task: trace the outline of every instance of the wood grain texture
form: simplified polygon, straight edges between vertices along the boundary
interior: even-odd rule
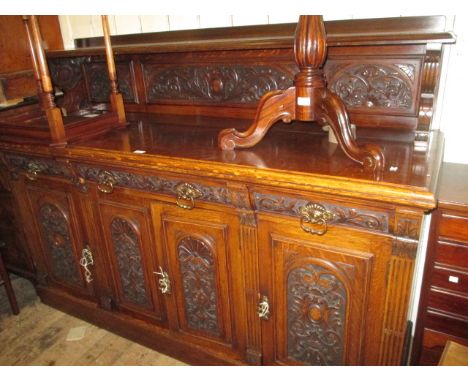
[[[21,313],[18,317],[10,315],[7,301],[5,295],[0,293],[0,339],[3,344],[9,344],[0,350],[0,364],[4,366],[12,365],[77,366],[86,366],[97,365],[104,366],[121,365],[136,366],[140,365],[181,366],[186,364],[118,336],[110,332],[54,309],[41,303],[38,299],[32,285],[26,279],[14,278],[13,284],[18,296],[21,309]],[[83,340],[67,342],[66,337],[70,329],[83,326],[87,328]]]

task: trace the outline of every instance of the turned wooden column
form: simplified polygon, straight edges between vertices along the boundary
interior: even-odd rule
[[[55,104],[54,96],[53,92],[54,90],[48,68],[45,52],[42,43],[42,38],[36,16],[23,16],[30,45],[31,55],[35,76],[39,77],[41,90],[38,95],[41,102],[41,106],[46,115],[50,131],[52,142],[58,145],[66,144],[65,132],[61,110]],[[39,84],[38,89],[39,92]]]
[[[36,82],[36,88],[40,106],[44,111],[44,99],[43,101],[44,96],[42,87],[41,76],[38,64],[32,36],[31,31],[29,25],[28,17],[24,16],[22,17],[26,32],[28,41],[28,45],[29,45],[34,77]]]
[[[325,28],[323,22],[316,17],[300,16],[300,18],[295,37],[295,43],[294,48],[295,56],[295,60],[300,70],[295,76],[294,83],[296,91],[296,102],[295,119],[302,121],[313,121],[317,120],[317,111],[314,105],[318,105],[323,94],[326,84],[322,68],[326,58],[327,52]]]
[[[364,168],[374,170],[382,169],[384,165],[384,159],[381,149],[375,145],[357,145],[353,136],[347,112],[344,103],[338,96],[327,89],[326,82],[322,69],[326,59],[327,50],[326,35],[322,16],[314,15],[300,16],[296,31],[294,49],[296,62],[299,68],[294,80],[294,86],[284,90],[273,91],[264,95],[260,101],[254,121],[246,131],[240,132],[234,129],[226,129],[221,131],[218,136],[219,147],[224,150],[252,147],[262,140],[265,135],[274,123],[280,120],[287,123],[293,120],[306,121],[316,121],[322,125],[328,125],[333,131],[341,148],[350,159],[361,164]]]
[[[111,89],[110,102],[112,106],[112,110],[118,114],[118,123],[125,123],[126,121],[123,99],[122,94],[118,91],[117,78],[115,63],[113,52],[111,44],[109,23],[108,20],[108,16],[102,15],[102,22],[106,55],[108,71]]]

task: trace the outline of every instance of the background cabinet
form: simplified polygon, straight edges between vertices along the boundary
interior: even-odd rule
[[[422,365],[437,365],[447,341],[450,340],[468,346],[468,192],[468,165],[444,163],[439,185],[439,206],[432,216],[430,236],[417,323],[412,358],[412,363]]]

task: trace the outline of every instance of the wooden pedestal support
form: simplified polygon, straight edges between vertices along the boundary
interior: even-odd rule
[[[380,147],[373,145],[357,145],[352,135],[348,115],[343,102],[339,97],[327,89],[325,78],[321,69],[326,59],[326,36],[322,16],[300,16],[295,37],[295,59],[300,71],[295,75],[294,86],[286,90],[275,91],[265,94],[259,104],[254,122],[245,132],[240,132],[234,129],[225,129],[220,132],[218,138],[220,148],[224,150],[232,150],[238,147],[243,148],[251,147],[260,142],[273,124],[280,120],[289,124],[292,120],[305,121],[316,121],[322,125],[329,125],[333,131],[341,148],[350,159],[359,163],[367,169],[373,170],[382,169],[384,164],[384,157]]]

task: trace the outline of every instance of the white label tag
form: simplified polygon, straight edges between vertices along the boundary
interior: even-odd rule
[[[144,150],[134,150],[133,153],[138,154],[143,154],[147,152]]]
[[[308,97],[298,97],[297,100],[297,104],[300,106],[310,106],[311,104],[311,99]]]
[[[448,281],[452,283],[459,283],[459,277],[453,276],[449,276],[449,277]]]

